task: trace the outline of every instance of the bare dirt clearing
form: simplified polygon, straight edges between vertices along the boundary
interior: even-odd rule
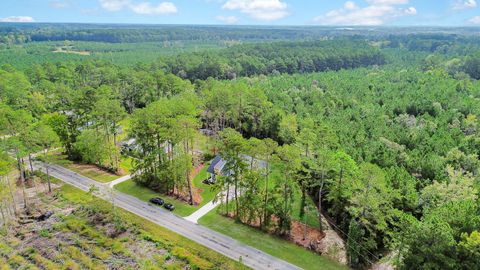
[[[65,46],[63,47],[58,47],[53,51],[51,52],[56,53],[74,54],[78,55],[87,56],[91,55],[91,52],[89,51],[75,51],[72,46]]]

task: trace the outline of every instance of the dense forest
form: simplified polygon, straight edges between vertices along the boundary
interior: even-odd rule
[[[170,194],[183,190],[189,191],[192,202],[191,179],[193,139],[198,128],[211,131],[215,140],[213,148],[227,160],[231,176],[219,179],[218,190],[234,191],[222,206],[223,213],[247,224],[260,223],[259,228],[287,236],[291,229],[293,192],[298,188],[302,196],[301,213],[307,196],[314,201],[318,209],[320,232],[323,217],[333,224],[346,243],[349,267],[364,268],[385,257],[392,257],[397,269],[477,269],[480,256],[479,156],[480,152],[480,57],[477,37],[465,33],[428,35],[422,34],[389,35],[385,33],[322,40],[247,43],[197,52],[185,52],[157,58],[151,63],[119,65],[103,60],[77,60],[34,64],[24,70],[17,70],[6,62],[0,67],[0,133],[13,137],[4,141],[4,151],[15,154],[23,177],[21,158],[60,142],[70,159],[94,164],[117,172],[120,153],[116,143],[121,120],[130,119],[129,135],[140,145],[130,154],[135,158],[134,170],[139,176],[134,180],[145,186]],[[141,31],[96,29],[85,31],[73,29],[60,36],[58,28],[37,27],[9,32],[5,25],[0,32],[5,43],[19,43],[49,40],[78,40],[120,42],[210,38],[211,32],[147,29]],[[278,30],[219,28],[214,32],[226,39],[257,39],[267,31],[272,34],[264,39],[316,38],[308,29],[296,34]],[[244,154],[266,162],[266,169],[244,161]]]
[[[381,65],[386,64],[385,56],[378,50],[363,42],[354,42],[338,40],[340,41],[267,43],[239,45],[226,49],[212,52],[190,53],[181,54],[175,57],[162,57],[160,65],[165,65],[164,70],[193,81],[198,79],[203,80],[208,78],[225,79],[234,79],[238,76],[242,77],[256,75],[281,74],[286,73],[290,74],[301,73],[320,72],[330,70],[348,69],[366,66]]]
[[[266,41],[279,40],[316,40],[348,36],[354,39],[361,39],[366,36],[370,39],[384,39],[388,38],[399,41],[411,40],[410,35],[426,35],[421,39],[413,42],[428,43],[428,38],[437,42],[451,41],[458,39],[470,39],[476,35],[476,28],[428,27],[407,28],[389,27],[379,27],[375,28],[367,27],[346,28],[333,26],[329,27],[273,26],[228,26],[158,25],[98,24],[65,24],[33,23],[29,24],[9,23],[1,23],[0,28],[0,43],[11,44],[19,44],[28,42],[59,41],[69,40],[74,41],[88,41],[118,43],[161,42],[165,41],[194,40],[198,41],[215,40],[246,40],[251,41],[262,40]],[[400,35],[391,35],[392,31]],[[398,44],[403,42],[394,42]]]

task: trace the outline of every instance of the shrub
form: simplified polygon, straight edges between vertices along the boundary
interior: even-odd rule
[[[50,232],[46,229],[42,229],[39,233],[39,236],[42,237],[46,238],[50,238],[51,236]]]
[[[172,250],[172,254],[176,257],[183,260],[187,261],[190,265],[192,269],[211,269],[213,266],[213,264],[193,254],[189,251],[183,248],[179,247],[176,247]]]

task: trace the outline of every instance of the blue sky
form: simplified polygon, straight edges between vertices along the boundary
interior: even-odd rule
[[[480,25],[480,0],[323,0],[0,0],[0,21],[39,22],[127,23],[168,24],[190,24],[291,25],[434,25],[448,26]]]

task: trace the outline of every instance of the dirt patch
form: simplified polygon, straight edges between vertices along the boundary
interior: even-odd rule
[[[386,255],[386,256],[381,259],[373,264],[369,269],[370,270],[393,270],[395,269],[394,265],[395,257],[397,257],[399,253],[391,252],[387,254]]]
[[[178,199],[185,202],[190,203],[190,199],[188,189],[184,190],[180,190],[182,191],[177,190],[175,191],[173,196]],[[193,187],[192,189],[194,205],[198,206],[203,200],[200,194],[203,192],[203,189],[197,187]],[[193,169],[190,174],[190,178],[192,182],[192,186],[193,184],[193,180],[205,166],[206,165],[202,164]]]
[[[112,173],[95,165],[86,164],[74,163],[68,166],[71,168],[86,173],[104,174],[107,175],[114,177],[115,176],[121,176]]]
[[[205,166],[205,164],[202,164],[198,166],[193,169],[190,175],[190,178],[193,180],[200,172]]]
[[[324,230],[322,233],[319,229],[306,226],[306,238],[305,235],[305,224],[294,220],[291,224],[291,228],[290,235],[284,237],[285,239],[294,243],[302,247],[306,248],[340,263],[346,265],[347,263],[347,257],[345,244],[342,238],[332,229],[330,225],[326,223],[325,218],[322,218],[322,222]],[[249,222],[242,220],[242,223],[253,228],[260,229],[260,220],[259,219]],[[276,235],[273,226],[265,233]],[[272,216],[271,224],[275,224],[278,222],[278,218]],[[236,215],[232,212],[225,216],[233,219]]]
[[[296,244],[307,248],[311,248],[313,242],[314,243],[318,243],[325,237],[325,233],[320,232],[320,230],[312,228],[301,223],[297,221],[293,221],[291,227],[291,234],[290,239]]]
[[[190,198],[189,194],[188,189],[185,190],[180,191],[176,190],[173,195],[172,193],[171,196],[172,196],[179,200],[183,201],[187,203],[190,203]],[[195,186],[192,190],[193,200],[195,206],[197,206],[202,202],[202,198],[200,194],[202,190],[203,189],[195,188]]]
[[[61,166],[65,167],[69,169],[85,175],[101,175],[114,178],[118,176],[124,176],[123,172],[119,172],[118,174],[113,173],[96,165],[80,163],[68,160],[66,156],[59,151],[52,153],[52,155],[56,161],[55,163]]]
[[[74,54],[77,55],[87,56],[91,55],[91,52],[89,51],[76,51],[62,47],[58,47],[58,48],[51,52],[56,53]]]

